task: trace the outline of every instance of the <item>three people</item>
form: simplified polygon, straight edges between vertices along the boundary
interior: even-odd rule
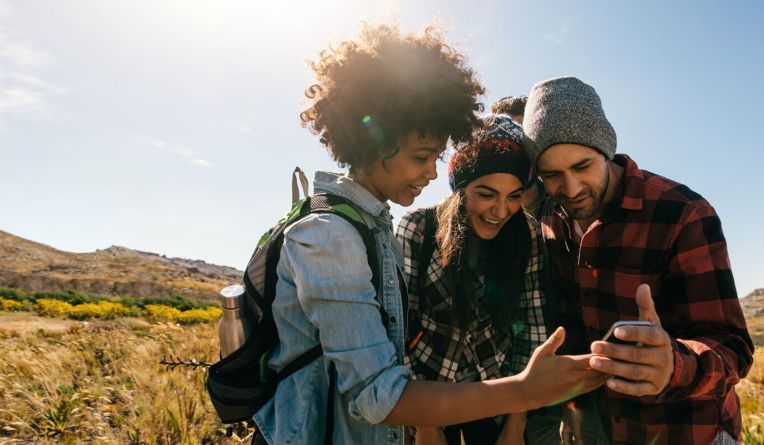
[[[273,398],[254,415],[260,443],[283,444],[330,443],[403,444],[403,425],[437,426],[455,424],[536,408],[595,389],[605,381],[601,373],[589,368],[590,355],[560,356],[553,354],[564,340],[564,330],[558,329],[534,352],[524,370],[517,375],[480,382],[454,383],[411,380],[411,370],[404,365],[406,312],[402,251],[393,236],[388,201],[408,206],[437,175],[436,164],[449,139],[458,142],[467,140],[478,123],[476,97],[484,92],[472,71],[463,65],[462,57],[433,32],[401,36],[395,27],[365,27],[359,40],[344,42],[322,53],[312,65],[319,81],[305,92],[313,104],[301,115],[303,123],[316,133],[335,161],[349,169],[345,175],[318,171],[314,183],[315,192],[341,195],[355,206],[374,235],[380,287],[375,290],[364,243],[355,227],[337,214],[311,214],[284,231],[273,312],[280,340],[267,365],[277,371],[319,343],[324,355],[281,381]]]
[[[402,217],[397,233],[404,255],[404,276],[408,284],[410,324],[413,340],[408,346],[408,361],[418,379],[453,382],[486,380],[519,373],[524,369],[533,350],[545,341],[547,334],[543,312],[546,300],[542,264],[543,240],[535,220],[527,218],[521,206],[521,195],[530,175],[530,164],[522,148],[522,129],[507,116],[502,114],[485,117],[484,127],[477,130],[474,138],[452,156],[448,165],[448,175],[452,193],[434,208],[411,211]],[[417,428],[417,444],[444,443],[459,445],[462,434],[466,444],[488,444],[501,443],[522,443],[525,426],[524,413],[514,413],[503,419],[489,418],[439,429]]]

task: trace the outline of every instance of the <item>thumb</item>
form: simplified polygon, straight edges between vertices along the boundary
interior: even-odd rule
[[[655,309],[654,302],[651,295],[651,290],[649,285],[643,283],[637,288],[635,300],[639,309],[639,319],[642,320],[650,321],[653,325],[660,326],[660,320]]]
[[[558,327],[548,338],[542,345],[538,347],[540,354],[551,356],[555,354],[555,353],[563,343],[565,338],[565,331],[563,327]]]

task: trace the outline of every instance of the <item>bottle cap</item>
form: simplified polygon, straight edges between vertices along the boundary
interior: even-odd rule
[[[240,296],[245,293],[245,288],[239,284],[225,287],[220,291],[222,308],[227,309],[236,309],[240,307]]]

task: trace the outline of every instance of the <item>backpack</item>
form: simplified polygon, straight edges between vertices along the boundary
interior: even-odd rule
[[[288,214],[262,236],[246,268],[243,278],[244,291],[241,312],[251,330],[244,344],[232,353],[211,366],[207,378],[206,387],[215,410],[223,423],[235,423],[249,420],[266,403],[273,397],[280,381],[321,356],[323,352],[320,343],[287,365],[281,372],[275,373],[267,366],[271,353],[278,344],[278,335],[272,311],[277,279],[276,268],[279,260],[285,229],[308,215],[316,213],[330,213],[340,216],[352,224],[360,234],[366,247],[368,262],[372,272],[372,283],[378,291],[378,262],[373,235],[359,212],[351,202],[342,197],[330,194],[317,194],[300,200],[295,178],[295,174],[299,176],[303,186],[303,192],[307,195],[307,179],[298,167],[293,174],[293,205]],[[330,398],[333,391],[334,371],[330,364]]]

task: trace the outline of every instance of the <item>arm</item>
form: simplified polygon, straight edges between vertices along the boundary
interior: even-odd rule
[[[640,319],[651,320],[655,326],[646,328],[631,327],[616,329],[616,336],[622,339],[642,342],[645,347],[621,346],[600,342],[592,343],[592,351],[605,357],[592,359],[592,367],[635,381],[629,382],[617,379],[608,382],[608,386],[617,391],[636,396],[657,395],[659,401],[682,400],[709,396],[720,397],[746,375],[752,363],[753,346],[746,327],[735,289],[720,221],[709,205],[702,203],[689,211],[689,215],[679,227],[673,247],[662,297],[669,300],[671,312],[659,320],[648,286],[642,285],[637,292],[637,301],[640,311]]]
[[[361,237],[348,222],[335,215],[320,214],[307,217],[286,231],[279,269],[279,278],[296,286],[300,305],[311,322],[317,328],[325,356],[336,364],[339,392],[350,395],[348,411],[354,418],[371,423],[381,422],[405,425],[437,426],[464,422],[511,412],[518,412],[564,400],[597,387],[604,382],[603,375],[590,369],[587,356],[557,356],[553,354],[564,340],[564,330],[558,330],[535,352],[525,370],[518,375],[497,380],[469,383],[452,383],[425,381],[409,381],[411,371],[397,364],[395,348],[389,340],[382,324]]]
[[[589,355],[575,356],[558,356],[554,354],[564,340],[564,330],[558,328],[545,343],[535,350],[525,370],[519,374],[503,378],[478,382],[456,383],[425,381],[410,381],[397,403],[384,422],[394,424],[410,424],[424,426],[435,426],[461,423],[508,413],[517,413],[563,401],[599,387],[608,376],[592,370],[589,366]]]
[[[410,377],[410,371],[398,363],[395,347],[389,339],[383,325],[363,241],[355,228],[339,216],[328,214],[317,214],[308,216],[285,231],[285,239],[278,267],[279,281],[296,286],[299,305],[316,330],[326,358],[334,362],[337,370],[337,387],[340,392],[349,395],[348,411],[353,418],[370,423],[378,423],[383,420],[398,400]]]
[[[507,418],[500,434],[496,442],[496,445],[520,445],[524,444],[524,434],[526,423],[526,412],[516,413],[507,415]]]
[[[672,339],[674,370],[666,390],[662,396],[663,400],[690,398],[714,395],[720,396],[747,374],[753,362],[753,346],[737,296],[720,220],[711,206],[704,202],[691,211],[678,234],[675,244],[676,254],[671,257],[665,293],[673,299],[671,320],[664,323]]]

